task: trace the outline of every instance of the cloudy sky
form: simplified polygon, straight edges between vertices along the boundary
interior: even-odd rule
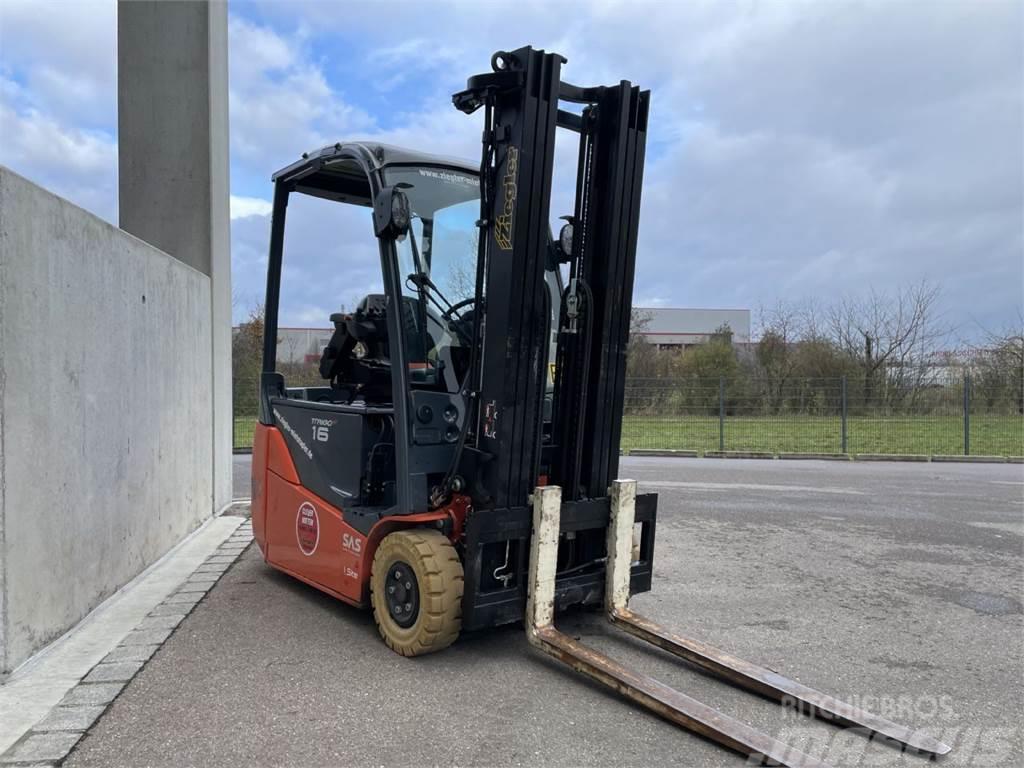
[[[965,340],[1012,322],[1024,300],[1024,162],[1022,131],[1024,3],[999,1],[658,3],[614,2],[327,3],[231,2],[230,8],[232,228],[236,318],[260,300],[264,276],[271,172],[311,148],[347,138],[372,138],[469,158],[478,157],[479,116],[467,117],[450,107],[450,98],[470,74],[486,70],[491,52],[528,43],[566,55],[565,79],[588,85],[630,79],[652,90],[651,123],[642,213],[635,303],[647,306],[758,307],[784,301],[857,295],[927,279],[941,286],[944,317]],[[6,0],[0,6],[0,162],[116,223],[116,3]],[[374,247],[366,211],[324,211],[314,205],[295,215],[317,225],[293,236],[294,261],[286,277],[283,323],[324,325],[330,311],[372,288]]]

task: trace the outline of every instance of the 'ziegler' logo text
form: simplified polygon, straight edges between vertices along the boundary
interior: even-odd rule
[[[504,200],[502,213],[496,217],[494,235],[496,242],[501,249],[512,250],[512,232],[513,216],[517,195],[517,178],[519,149],[510,145],[506,159],[506,172],[503,180]]]

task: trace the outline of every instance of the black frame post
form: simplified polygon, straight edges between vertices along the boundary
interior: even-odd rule
[[[724,453],[725,447],[724,427],[725,419],[725,378],[720,376],[719,385],[719,451]]]
[[[964,455],[969,457],[970,453],[970,396],[971,380],[969,372],[965,372],[963,378],[962,386],[963,392],[963,419],[964,441]]]
[[[848,442],[847,427],[847,410],[848,406],[847,393],[847,378],[845,374],[841,378],[841,386],[840,390],[841,396],[841,453],[847,453]]]
[[[262,371],[267,374],[276,370],[276,337],[278,325],[278,317],[285,222],[289,190],[283,183],[277,182],[274,191],[269,252],[268,257],[266,294],[264,306],[264,333]]]

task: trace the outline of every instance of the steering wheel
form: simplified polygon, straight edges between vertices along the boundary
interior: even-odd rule
[[[465,299],[458,302],[442,313],[442,318],[446,323],[450,323],[452,321],[453,317],[458,310],[469,305],[475,304],[475,297],[471,297],[466,299]]]

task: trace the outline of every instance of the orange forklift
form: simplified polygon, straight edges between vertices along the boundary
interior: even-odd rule
[[[823,764],[561,634],[553,625],[555,615],[571,606],[603,606],[613,624],[735,684],[801,710],[929,755],[945,754],[950,747],[696,641],[675,634],[628,610],[629,595],[651,589],[658,496],[636,493],[636,482],[618,479],[623,392],[650,93],[623,81],[610,86],[580,87],[561,80],[562,56],[526,47],[493,54],[490,71],[473,77],[452,101],[466,115],[483,110],[482,153],[478,164],[367,142],[341,142],[310,153],[273,175],[274,194],[265,309],[265,338],[253,456],[252,529],[266,563],[351,605],[370,608],[386,645],[407,657],[447,648],[462,632],[522,621],[532,645],[675,723],[768,764],[815,766]],[[321,387],[290,387],[277,369],[277,327],[287,206],[291,195],[308,195],[367,208],[380,254],[383,293],[367,295],[352,312],[330,315],[334,330],[320,361]],[[555,138],[560,129],[578,142],[574,209],[555,238],[549,223]]]

